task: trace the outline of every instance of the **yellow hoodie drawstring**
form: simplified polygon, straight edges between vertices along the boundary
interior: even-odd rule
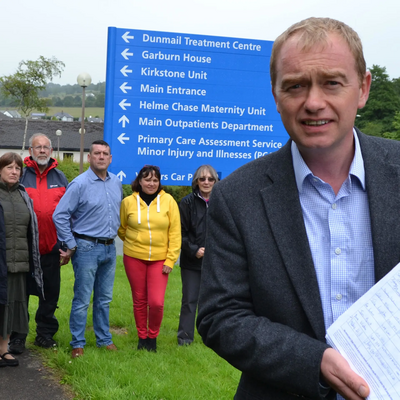
[[[137,201],[138,213],[138,224],[141,224],[141,217],[140,202],[140,197],[138,193],[137,197]]]

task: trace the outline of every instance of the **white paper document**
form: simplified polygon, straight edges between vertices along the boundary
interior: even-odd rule
[[[326,339],[329,344],[343,355],[350,364],[353,370],[365,379],[372,391],[367,400],[400,400],[400,263],[395,268],[375,285],[332,324],[327,331]]]

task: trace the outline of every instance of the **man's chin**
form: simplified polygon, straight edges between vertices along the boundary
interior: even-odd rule
[[[35,159],[34,162],[35,160],[37,164],[41,166],[43,166],[47,165],[50,159],[49,158],[47,159]]]

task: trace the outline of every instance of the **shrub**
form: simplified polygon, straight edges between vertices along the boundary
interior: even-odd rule
[[[165,186],[163,187],[165,191],[165,192],[169,193],[175,200],[178,204],[179,203],[181,199],[191,192],[192,190],[191,186]]]
[[[70,182],[74,179],[79,175],[79,164],[75,162],[70,158],[66,158],[61,161],[59,159],[58,163],[59,163],[58,167],[65,175],[69,182]],[[84,163],[83,168],[85,172],[89,167],[89,163]]]
[[[123,184],[122,186],[123,192],[123,196],[124,198],[132,194],[132,189],[130,184]]]

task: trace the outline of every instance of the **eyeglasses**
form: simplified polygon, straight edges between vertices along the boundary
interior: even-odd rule
[[[41,151],[43,149],[45,151],[50,151],[51,149],[51,147],[47,146],[37,146],[33,147],[30,147],[37,151]]]
[[[201,177],[197,179],[201,182],[205,182],[207,180],[209,182],[215,182],[215,178],[211,177]]]
[[[155,170],[160,171],[160,167],[153,165],[144,165],[143,168],[150,168]]]

